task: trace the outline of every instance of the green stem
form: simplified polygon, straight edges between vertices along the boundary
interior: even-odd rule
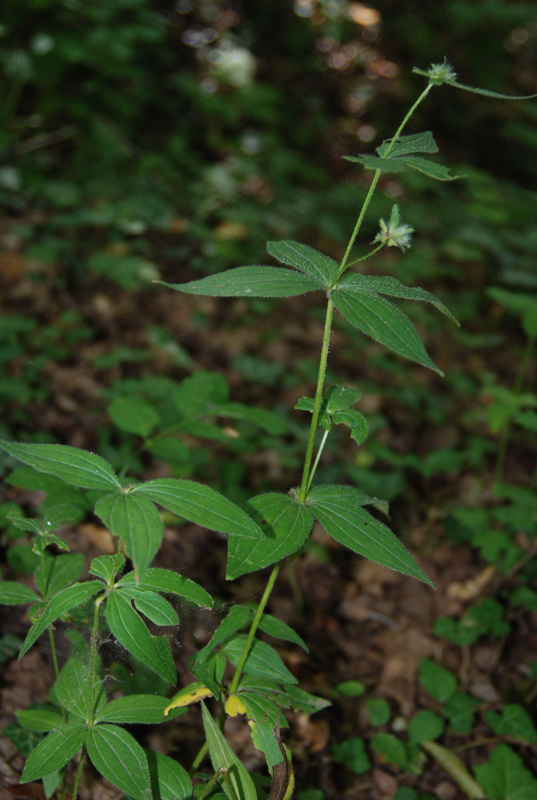
[[[323,437],[319,446],[317,454],[312,468],[310,474],[307,486],[306,492],[309,492],[310,487],[318,465],[326,441],[330,431],[329,430],[325,430]]]
[[[273,568],[262,597],[259,604],[246,641],[238,664],[229,689],[229,695],[234,694],[237,690],[245,663],[249,655],[255,634],[279,572],[282,562],[278,562]]]
[[[202,746],[199,751],[193,762],[191,767],[188,773],[192,776],[195,772],[203,760],[208,750],[208,742],[206,741]]]
[[[77,800],[78,790],[81,778],[86,756],[86,752],[84,748],[77,770],[71,796],[71,800]]]
[[[93,628],[92,626],[90,658],[89,679],[90,682],[89,689],[88,727],[93,726],[94,692],[96,680],[97,649],[98,627],[98,618],[100,606],[104,599],[104,594],[95,601]]]
[[[319,415],[322,402],[323,391],[329,348],[334,305],[330,299],[328,300],[323,339],[313,411],[304,463],[302,479],[299,494],[299,502],[305,502],[309,485],[310,471]]]
[[[50,627],[48,631],[49,636],[49,640],[51,651],[54,669],[56,680],[59,676],[59,668],[58,664],[57,655],[53,633]]]
[[[382,242],[370,252],[363,256],[354,260],[347,265],[347,269],[348,268],[357,264],[365,261],[373,256],[386,245],[386,242]]]

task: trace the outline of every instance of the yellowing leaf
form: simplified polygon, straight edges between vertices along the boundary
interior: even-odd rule
[[[170,711],[175,708],[188,706],[201,700],[214,695],[211,691],[199,681],[193,683],[186,687],[174,696],[169,704],[164,710],[164,716],[168,716]]]
[[[247,710],[242,700],[239,695],[233,694],[235,695],[230,695],[225,705],[225,710],[229,717],[233,717],[239,714],[246,714]]]

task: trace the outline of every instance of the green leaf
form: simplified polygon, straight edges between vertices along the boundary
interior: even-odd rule
[[[459,179],[465,176],[454,175],[450,175],[449,169],[442,165],[424,158],[413,156],[409,156],[402,159],[405,165],[422,173],[436,180],[443,181],[451,181]]]
[[[480,701],[470,695],[463,693],[456,693],[444,704],[443,711],[450,723],[450,727],[453,733],[465,734],[471,732],[474,722],[474,718],[476,710],[480,705]]]
[[[412,743],[418,744],[425,741],[430,741],[436,739],[443,733],[444,725],[440,716],[434,712],[429,710],[421,710],[416,713],[409,722],[408,729],[409,740]]]
[[[278,654],[271,646],[264,642],[258,640],[254,640],[244,667],[244,673],[287,683],[296,684],[297,680],[287,668]],[[247,636],[240,634],[224,644],[223,650],[233,666],[237,667],[244,648]]]
[[[96,717],[96,723],[139,724],[160,724],[181,715],[186,712],[186,708],[172,709],[166,717],[164,711],[170,702],[167,698],[156,695],[144,694],[134,694],[113,700],[101,709]]]
[[[334,424],[343,424],[350,428],[350,437],[359,445],[363,443],[367,437],[369,430],[366,418],[359,412],[353,409],[336,412],[332,417]]]
[[[359,775],[369,770],[371,766],[371,763],[368,756],[362,739],[358,737],[352,737],[342,742],[332,746],[332,754],[333,760],[346,766],[355,774]]]
[[[236,605],[231,608],[228,614],[220,624],[205,647],[200,650],[197,654],[195,660],[196,666],[206,661],[213,650],[244,627],[251,618],[252,613],[247,607]]]
[[[136,800],[152,800],[149,770],[146,756],[144,751],[131,734],[121,728],[114,725],[103,724],[94,727],[89,730],[86,742],[88,754],[93,764],[100,773],[123,792]]]
[[[334,697],[338,697],[342,696],[349,697],[355,697],[362,696],[365,691],[365,686],[361,681],[353,680],[349,680],[338,683],[333,689],[332,693]]]
[[[55,595],[48,605],[43,614],[32,627],[27,635],[19,655],[19,659],[27,652],[44,630],[50,625],[59,617],[74,608],[82,604],[104,588],[101,582],[95,581],[81,583],[76,583]]]
[[[269,614],[263,614],[259,624],[259,628],[266,633],[276,638],[295,643],[307,652],[310,652],[304,641],[289,625]]]
[[[442,371],[434,364],[428,355],[421,340],[409,319],[401,311],[388,301],[371,292],[362,291],[356,286],[348,282],[343,282],[340,286],[331,292],[331,299],[338,310],[354,327],[395,352],[443,375]]]
[[[339,385],[335,385],[327,388],[325,393],[326,399],[326,411],[329,415],[340,411],[344,411],[349,409],[361,399],[362,394],[359,390]]]
[[[201,702],[205,734],[213,767],[217,771],[223,768],[227,770],[236,796],[240,800],[257,800],[257,792],[250,776],[241,762],[231,748],[203,702]],[[233,800],[224,782],[224,791]]]
[[[309,536],[313,525],[313,516],[307,507],[287,495],[271,493],[257,496],[249,500],[247,506],[254,520],[265,534],[261,539],[253,543],[234,537],[230,537],[228,549],[227,579],[233,580],[240,576],[268,566],[297,551],[305,542]]]
[[[26,709],[14,712],[20,725],[27,730],[37,732],[46,733],[61,727],[63,722],[62,715],[57,707],[47,704],[39,705],[37,704]]]
[[[52,597],[62,590],[70,586],[80,578],[84,567],[84,553],[74,553],[55,555],[45,552],[44,557],[44,561],[35,569],[35,578],[38,589],[42,594],[44,599],[48,599]]]
[[[83,488],[92,489],[100,489],[121,488],[120,481],[108,463],[98,455],[76,448],[64,445],[50,444],[22,444],[0,440],[0,447],[14,457],[37,470],[61,479],[67,483]]]
[[[371,698],[366,702],[366,706],[369,713],[369,718],[371,725],[376,726],[386,725],[390,719],[391,715],[391,710],[387,701],[381,698]]]
[[[70,657],[64,666],[55,685],[55,691],[57,699],[62,706],[72,713],[86,721],[89,720],[91,696],[90,673],[89,666],[78,659]],[[100,704],[104,696],[104,689],[100,675],[95,679],[94,696],[94,706]]]
[[[488,761],[474,767],[474,772],[488,800],[534,800],[537,795],[537,780],[532,775],[529,770],[524,767],[522,759],[510,748],[502,744],[494,749]]]
[[[434,587],[433,583],[417,564],[397,537],[385,526],[360,507],[375,500],[350,486],[316,486],[310,490],[307,501],[314,514],[330,536],[355,552],[377,563],[423,581]]]
[[[155,429],[159,422],[159,415],[153,407],[139,398],[135,397],[115,397],[107,408],[108,414],[116,426],[122,431],[140,436],[145,438]]]
[[[496,734],[501,735],[510,736],[525,742],[532,744],[537,744],[537,731],[528,712],[520,704],[507,704],[501,708],[500,714],[490,711],[485,714],[485,720]]]
[[[330,701],[315,696],[301,689],[297,685],[286,684],[282,690],[276,681],[268,678],[245,674],[241,679],[240,692],[252,691],[256,694],[261,694],[283,708],[289,708],[311,714],[331,706]]]
[[[320,287],[329,288],[337,277],[339,269],[337,262],[308,246],[292,241],[271,241],[266,244],[268,253],[282,263],[296,268],[306,274],[316,282]]]
[[[435,662],[429,659],[422,659],[419,669],[420,682],[430,696],[442,703],[444,703],[454,695],[457,685],[456,680],[452,673],[445,669]]]
[[[407,749],[402,741],[392,734],[384,733],[378,733],[371,741],[371,746],[374,751],[382,755],[388,761],[403,769],[407,768],[408,762]]]
[[[115,555],[105,555],[93,559],[90,566],[89,573],[103,580],[107,586],[112,586],[115,578],[123,569],[125,565],[125,557],[118,551]]]
[[[213,600],[206,590],[193,581],[171,570],[160,568],[149,568],[146,573],[138,588],[176,596],[203,608],[213,608]],[[134,585],[135,581],[135,574],[131,572],[121,578],[118,583],[119,587]]]
[[[116,638],[131,654],[171,683],[175,683],[176,677],[175,670],[161,652],[157,641],[157,637],[153,637],[138,614],[132,607],[129,601],[122,597],[119,590],[109,594],[106,609],[106,617],[111,631]]]
[[[146,750],[154,800],[190,800],[193,792],[191,779],[185,769],[175,760],[158,752]]]
[[[225,654],[221,652],[214,653],[214,651],[207,659],[200,662],[194,661],[191,667],[191,671],[199,680],[199,682],[209,689],[217,700],[220,696],[220,689],[227,664],[227,660]]]
[[[29,756],[21,777],[21,783],[37,780],[62,768],[80,749],[85,741],[86,729],[84,722],[77,721],[62,725],[60,729],[53,731],[41,741]]]
[[[268,298],[287,297],[303,294],[320,288],[318,282],[293,270],[278,267],[262,266],[248,266],[233,269],[184,284],[171,284],[159,281],[163,285],[175,290],[192,294],[225,297],[264,297]]]
[[[419,152],[433,154],[438,152],[438,147],[431,132],[427,131],[405,136],[400,136],[392,146],[392,140],[388,140],[378,147],[376,151],[380,157],[384,157],[389,148],[389,157],[396,157]]]
[[[240,695],[240,700],[246,709],[247,716],[251,723],[252,740],[255,747],[265,754],[270,774],[273,775],[273,767],[282,762],[284,758],[282,751],[274,733],[280,713],[273,703],[262,696],[243,691]]]
[[[183,418],[191,418],[205,414],[214,407],[226,402],[229,394],[229,388],[222,374],[201,370],[186,378],[174,389],[172,397],[175,406]]]
[[[103,521],[112,534],[121,538],[125,543],[127,553],[133,562],[137,579],[142,580],[162,542],[163,526],[160,516],[153,502],[143,495],[137,496],[132,492],[127,494],[108,494],[98,500],[95,506],[95,512]]]
[[[424,290],[418,287],[408,287],[395,278],[389,277],[368,276],[355,273],[347,272],[339,283],[339,287],[346,287],[357,292],[364,291],[368,291],[400,299],[430,303],[439,311],[458,325],[460,325],[446,306],[431,293]]]
[[[209,529],[241,537],[255,539],[263,537],[261,530],[242,509],[214,490],[202,484],[193,481],[178,479],[158,479],[138,485],[132,489],[130,495],[147,497],[176,514]]]
[[[124,586],[118,589],[121,595],[133,600],[137,610],[157,625],[162,626],[179,625],[179,619],[176,611],[170,603],[155,592],[143,590],[133,586]]]
[[[14,605],[40,602],[40,597],[29,587],[14,581],[0,581],[0,604],[7,605]]]
[[[344,156],[344,159],[353,162],[362,164],[366,169],[379,170],[382,172],[397,173],[403,172],[405,169],[405,165],[402,160],[390,157],[382,158],[375,156],[369,156],[365,155],[360,157],[348,156]]]
[[[239,403],[234,403],[230,402],[220,404],[215,408],[213,413],[218,416],[227,416],[238,419],[245,419],[257,425],[272,435],[277,436],[285,433],[288,429],[287,424],[275,413],[265,409],[252,407]]]

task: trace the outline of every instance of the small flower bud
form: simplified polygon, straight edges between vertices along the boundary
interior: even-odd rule
[[[388,225],[382,218],[380,221],[380,231],[372,242],[375,243],[379,242],[388,246],[393,246],[398,247],[403,251],[409,248],[412,234],[414,230],[411,226],[400,222],[399,209],[397,205],[394,204]]]

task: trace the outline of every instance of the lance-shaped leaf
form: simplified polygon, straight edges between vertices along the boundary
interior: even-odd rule
[[[246,538],[257,539],[263,536],[261,529],[243,510],[215,490],[197,482],[180,479],[158,479],[135,486],[131,491],[130,495],[147,497],[176,514],[209,529]]]
[[[50,602],[42,615],[32,627],[28,633],[20,652],[19,659],[25,654],[47,627],[63,614],[80,605],[97,593],[103,590],[103,584],[97,580],[83,583],[77,583],[58,593]]]
[[[88,721],[92,696],[89,665],[82,663],[79,659],[71,657],[65,664],[55,685],[55,691],[57,699],[65,709],[84,720]],[[100,677],[94,681],[93,706],[102,704],[104,697],[104,689]]]
[[[130,733],[115,725],[103,724],[90,728],[86,741],[86,745],[89,757],[96,768],[102,775],[127,795],[138,800],[152,800],[149,770],[145,752]]]
[[[392,140],[384,142],[375,150],[380,157],[384,157],[389,152],[389,157],[394,157],[417,153],[426,153],[433,154],[438,152],[438,147],[431,132],[426,130],[425,132],[399,137],[396,142],[392,144]]]
[[[84,742],[86,734],[86,725],[80,721],[63,724],[58,730],[54,730],[40,742],[34,750],[30,753],[21,777],[22,783],[36,780],[59,770],[79,751]]]
[[[284,683],[297,684],[297,680],[287,668],[276,650],[265,642],[258,640],[254,640],[244,667],[244,673],[267,678]],[[233,666],[237,667],[248,636],[239,633],[224,645],[223,649]]]
[[[397,537],[385,526],[361,507],[373,500],[359,490],[346,486],[320,486],[312,488],[308,495],[307,502],[318,520],[330,536],[355,552],[377,563],[423,581],[434,587],[433,583],[418,565]]]
[[[434,363],[428,355],[420,338],[408,317],[388,301],[372,292],[359,291],[353,284],[343,283],[344,284],[331,292],[331,298],[336,308],[352,325],[365,334],[397,353],[433,370],[443,376],[443,372]]]
[[[84,557],[83,553],[74,553],[62,554],[53,556],[45,551],[43,562],[35,569],[35,579],[37,587],[45,599],[49,599],[64,589],[69,587],[80,578],[84,567]]]
[[[63,722],[63,718],[60,711],[57,707],[47,704],[36,705],[29,708],[14,712],[20,725],[27,730],[44,733],[60,728]]]
[[[195,663],[196,667],[206,661],[209,656],[214,649],[240,630],[247,624],[251,617],[252,612],[247,608],[236,604],[217,628],[207,645],[198,652],[195,658]]]
[[[374,170],[378,170],[385,173],[399,173],[404,171],[408,167],[421,172],[437,180],[444,181],[452,181],[464,176],[453,176],[449,174],[449,169],[442,165],[418,156],[410,156],[394,157],[390,156],[382,158],[375,156],[363,156],[357,157],[345,156],[346,160],[360,163],[367,169]]]
[[[0,581],[0,604],[7,605],[14,605],[32,603],[36,603],[40,601],[40,597],[29,587],[14,581]]]
[[[153,591],[176,596],[203,608],[212,608],[213,600],[206,590],[193,581],[171,570],[160,568],[149,568],[139,585],[140,589]],[[130,572],[119,580],[118,586],[129,586],[134,585],[135,581],[134,573]]]
[[[303,639],[286,623],[276,618],[269,614],[263,614],[259,624],[259,628],[271,636],[295,643],[308,652],[310,651]]]
[[[230,537],[228,548],[228,559],[226,577],[231,580],[248,573],[268,566],[295,552],[305,543],[312,529],[313,518],[308,508],[287,495],[272,493],[252,498],[247,504],[255,520],[267,534],[257,542],[247,541],[234,536]]]
[[[405,169],[405,165],[402,160],[388,157],[386,158],[380,158],[376,156],[369,156],[365,155],[360,157],[350,156],[344,156],[344,159],[354,163],[359,163],[367,169],[378,170],[383,172],[396,173],[403,172]]]
[[[283,268],[267,266],[246,266],[232,269],[194,281],[182,284],[171,284],[158,281],[163,285],[175,290],[192,294],[225,297],[263,297],[267,298],[288,297],[303,294],[320,288],[318,282],[307,276],[293,270]]]
[[[133,600],[137,611],[144,615],[155,624],[161,626],[179,625],[179,620],[177,613],[171,604],[157,593],[152,591],[142,590],[136,587],[123,585],[119,590],[122,596]]]
[[[163,531],[163,525],[159,514],[153,502],[148,497],[120,493],[122,494],[108,494],[98,500],[95,506],[95,512],[103,521],[112,534],[121,538],[125,543],[127,553],[133,562],[137,579],[142,580],[162,541]]]
[[[110,702],[100,710],[96,717],[96,723],[139,724],[159,724],[176,717],[186,712],[187,708],[172,709],[166,716],[164,712],[169,704],[169,699],[157,695],[143,694],[136,694],[118,698]]]
[[[272,241],[267,243],[267,249],[270,255],[288,266],[295,267],[313,279],[320,287],[329,288],[338,276],[339,266],[336,261],[308,246],[294,241]]]
[[[204,703],[202,703],[202,712],[205,734],[213,767],[217,771],[221,769],[226,770],[236,796],[232,797],[224,781],[223,787],[230,800],[256,800],[257,793],[252,779],[242,763],[233,751],[207,709]]]
[[[111,593],[108,598],[106,609],[106,617],[111,631],[118,641],[133,655],[171,683],[175,682],[176,676],[174,668],[163,655],[156,641],[157,637],[153,637],[138,614],[132,607],[129,601],[122,597],[119,590]]]
[[[270,774],[273,775],[273,767],[283,761],[283,754],[274,732],[277,727],[280,715],[279,711],[272,701],[261,695],[248,692],[244,692],[234,696],[238,699],[236,713],[245,713],[250,721],[253,742],[255,747],[265,754]],[[232,716],[236,715],[229,712],[227,704],[225,710]]]
[[[190,800],[193,792],[191,779],[185,769],[175,760],[160,753],[150,750],[145,750],[149,768],[154,800]]]
[[[446,306],[431,293],[418,287],[408,287],[395,278],[389,277],[368,276],[355,273],[347,272],[339,283],[338,288],[346,288],[350,291],[356,292],[369,291],[390,297],[430,303],[439,311],[458,325],[459,323]]]
[[[52,444],[22,444],[14,442],[0,441],[0,447],[17,459],[39,471],[61,479],[67,483],[86,489],[113,489],[121,488],[121,483],[108,463],[98,455],[71,446]]]

